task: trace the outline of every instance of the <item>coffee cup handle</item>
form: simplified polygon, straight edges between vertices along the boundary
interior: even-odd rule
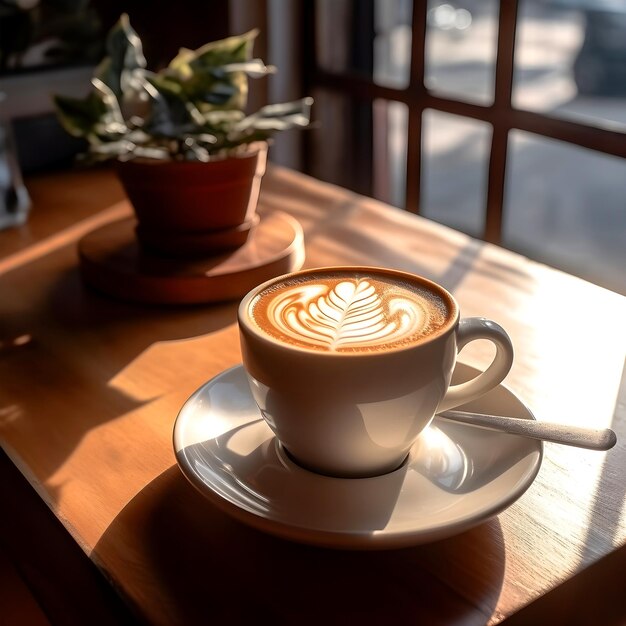
[[[512,342],[506,331],[498,324],[488,319],[480,317],[473,317],[460,320],[457,330],[457,353],[470,342],[479,339],[486,339],[492,342],[496,348],[496,353],[492,362],[486,370],[469,381],[450,386],[444,397],[437,408],[437,412],[449,410],[479,397],[495,387],[506,377],[512,365],[514,353]]]

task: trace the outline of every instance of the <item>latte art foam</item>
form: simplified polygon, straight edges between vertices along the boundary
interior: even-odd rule
[[[447,321],[449,314],[445,301],[439,294],[429,290],[420,284],[396,280],[386,276],[313,275],[274,285],[259,294],[252,302],[249,310],[252,318],[260,328],[270,335],[287,343],[317,350],[344,352],[383,350],[415,342],[439,330]]]

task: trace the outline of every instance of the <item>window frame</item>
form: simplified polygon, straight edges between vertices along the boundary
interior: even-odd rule
[[[319,88],[371,103],[378,99],[400,102],[408,107],[408,120],[405,209],[416,214],[420,212],[423,111],[428,109],[473,119],[487,123],[492,127],[484,224],[482,240],[502,245],[503,212],[510,130],[514,129],[557,140],[617,157],[626,158],[626,135],[600,123],[592,126],[575,121],[553,117],[548,114],[517,109],[512,103],[516,33],[519,16],[519,0],[500,0],[499,6],[495,72],[494,102],[487,105],[471,103],[451,97],[444,97],[431,93],[425,85],[425,55],[428,5],[427,0],[414,0],[411,27],[412,33],[410,78],[406,88],[400,89],[375,84],[372,79],[350,72],[331,73],[318,65],[315,54],[316,30],[316,2],[305,2],[303,11],[304,89],[308,94]],[[305,146],[303,157],[304,171],[312,171]]]

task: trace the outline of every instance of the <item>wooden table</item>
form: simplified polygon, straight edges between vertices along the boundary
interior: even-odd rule
[[[146,306],[123,303],[84,288],[77,271],[76,241],[95,227],[129,213],[122,190],[108,169],[50,174],[27,181],[34,206],[27,226],[0,235],[0,440],[6,453],[73,538],[139,617],[152,624],[248,623],[258,619],[272,624],[385,623],[464,624],[497,623],[512,615],[511,623],[536,623],[550,615],[558,623],[609,623],[626,615],[624,587],[626,528],[626,386],[623,379],[626,348],[626,298],[423,219],[284,169],[271,167],[264,181],[260,203],[265,210],[283,210],[299,220],[305,231],[306,267],[339,264],[382,265],[423,274],[453,291],[465,315],[486,315],[507,327],[516,348],[516,361],[505,383],[526,402],[538,419],[615,429],[619,444],[606,454],[547,444],[541,470],[531,488],[504,513],[468,532],[430,545],[384,552],[341,552],[293,544],[246,527],[213,507],[186,482],[175,463],[171,440],[176,413],[191,393],[211,377],[240,361],[234,303],[186,307]],[[482,365],[490,358],[489,348],[479,343],[462,356],[469,364]],[[2,516],[12,515],[4,501]]]

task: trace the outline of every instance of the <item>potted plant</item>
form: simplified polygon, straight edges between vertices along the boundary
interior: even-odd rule
[[[261,77],[276,70],[261,60],[252,58],[252,49],[258,30],[206,44],[197,50],[181,49],[166,67],[156,72],[148,71],[140,39],[131,26],[127,15],[123,14],[107,37],[107,55],[95,70],[90,93],[83,100],[56,95],[55,104],[60,121],[68,133],[87,139],[88,149],[82,157],[88,163],[110,160],[116,161],[118,174],[135,212],[137,220],[136,234],[142,244],[159,252],[188,255],[213,253],[241,245],[257,222],[256,207],[261,180],[265,170],[268,140],[276,131],[309,126],[312,98],[306,98],[293,102],[269,105],[252,114],[245,114],[249,77]]]

